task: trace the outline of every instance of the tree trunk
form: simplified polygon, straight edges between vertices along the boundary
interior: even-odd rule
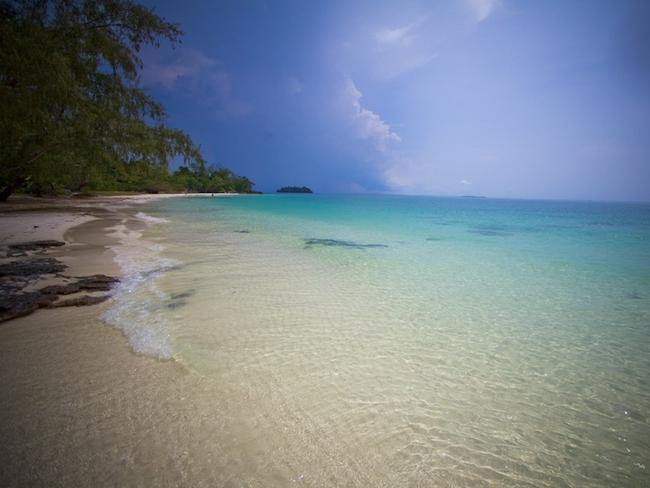
[[[9,185],[5,187],[0,191],[0,202],[6,202],[9,197],[13,192],[13,186]]]
[[[3,188],[0,192],[0,202],[6,202],[11,194],[13,194],[15,190],[19,188],[24,185],[27,180],[26,178],[18,177],[14,181]]]

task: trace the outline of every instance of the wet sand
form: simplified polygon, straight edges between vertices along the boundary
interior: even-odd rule
[[[104,323],[98,318],[110,305],[110,300],[100,305],[37,310],[34,314],[0,323],[0,486],[180,486],[196,478],[189,465],[209,467],[214,464],[204,456],[219,458],[219,462],[228,462],[228,458],[205,446],[198,450],[192,447],[192,431],[203,430],[201,412],[206,412],[209,384],[174,361],[164,361],[133,353],[122,333]],[[27,200],[3,208],[0,214],[1,244],[40,239],[65,239],[69,244],[46,253],[65,262],[71,275],[120,274],[110,247],[119,243],[109,235],[111,227],[119,223],[134,227],[145,225],[132,216],[138,209],[131,206],[131,200],[95,199],[87,201],[34,201]],[[210,484],[211,474],[204,471],[198,478]],[[219,425],[213,418],[209,425]]]

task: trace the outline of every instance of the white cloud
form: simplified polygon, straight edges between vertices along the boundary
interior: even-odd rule
[[[413,177],[419,172],[414,167],[414,162],[409,158],[402,156],[394,156],[385,162],[384,167],[381,173],[381,176],[389,191],[401,193],[413,193],[417,185],[418,178]]]
[[[387,155],[380,169],[380,176],[389,191],[404,194],[420,194],[455,195],[467,193],[470,186],[476,191],[481,191],[470,180],[458,178],[449,174],[448,167],[450,161],[445,161],[436,155],[428,155],[424,157],[403,149],[399,151],[394,151]]]
[[[431,44],[427,38],[425,29],[420,28],[428,19],[428,15],[422,15],[409,24],[392,28],[385,28],[375,31],[372,36],[370,45],[364,44],[369,51],[362,55],[371,61],[374,77],[383,81],[389,81],[400,75],[414,70],[426,65],[437,57],[437,53],[433,52]]]
[[[220,114],[229,115],[243,115],[250,112],[250,106],[235,96],[231,74],[227,72],[223,63],[216,59],[210,58],[197,50],[189,48],[182,48],[175,51],[175,57],[170,61],[163,61],[158,58],[146,59],[144,68],[141,73],[141,81],[144,85],[155,86],[160,86],[168,90],[180,91],[197,99],[201,103],[215,106]]]
[[[364,140],[370,140],[378,151],[382,152],[386,151],[390,144],[401,142],[400,136],[392,130],[390,126],[376,113],[363,107],[360,101],[362,94],[357,88],[352,79],[347,78],[343,91],[343,97],[344,109],[351,125],[354,129],[357,137]]]
[[[392,29],[382,29],[375,34],[375,39],[381,44],[396,44],[409,45],[413,39],[411,32],[413,29],[419,22],[415,22],[405,26]]]
[[[479,23],[487,19],[495,10],[501,6],[501,0],[464,0],[466,7],[476,22]]]

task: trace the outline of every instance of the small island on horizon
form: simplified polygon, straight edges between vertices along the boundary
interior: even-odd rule
[[[309,188],[305,186],[300,187],[296,186],[286,186],[280,188],[275,192],[278,193],[306,193],[310,194],[314,192]]]

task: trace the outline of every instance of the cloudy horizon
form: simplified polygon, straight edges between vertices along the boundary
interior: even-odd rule
[[[320,192],[359,192],[446,195],[485,195],[489,197],[650,201],[650,59],[644,47],[650,40],[650,8],[643,2],[524,2],[512,0],[447,0],[438,2],[380,3],[222,2],[197,1],[184,2],[147,2],[160,14],[181,25],[186,34],[180,47],[145,52],[141,84],[167,107],[170,125],[185,129],[201,146],[208,162],[224,165],[251,178],[263,192],[288,184],[307,185]]]

